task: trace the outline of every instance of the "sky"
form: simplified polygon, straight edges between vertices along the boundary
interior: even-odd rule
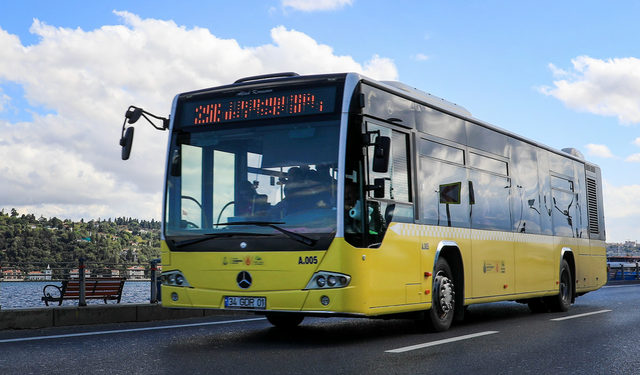
[[[398,80],[465,107],[477,118],[557,149],[575,147],[603,170],[607,242],[640,241],[640,22],[640,1],[509,1],[255,0],[221,2],[148,0],[96,2],[70,0],[57,2],[25,0],[3,4],[0,13],[0,209],[73,220],[125,217],[160,220],[167,133],[139,123],[130,160],[121,161],[119,142],[124,113],[130,104],[162,116],[169,115],[173,98],[177,93],[230,83],[241,77],[285,71],[307,74],[334,72],[358,72],[378,80]]]

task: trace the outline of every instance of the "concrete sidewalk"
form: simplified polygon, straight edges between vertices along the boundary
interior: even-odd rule
[[[164,320],[203,317],[215,315],[244,315],[248,313],[233,311],[197,309],[174,309],[162,308],[161,304],[109,304],[99,305],[95,304],[83,307],[75,306],[68,306],[41,308],[15,309],[0,309],[0,330],[13,329],[28,329],[50,327],[97,324],[133,322],[143,322],[157,320]]]

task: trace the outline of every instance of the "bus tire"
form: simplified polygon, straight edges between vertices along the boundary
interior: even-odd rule
[[[551,312],[566,312],[569,310],[573,297],[573,279],[569,265],[567,261],[564,258],[561,263],[560,271],[559,292],[556,296],[547,297],[545,301]]]
[[[424,318],[418,322],[420,327],[432,332],[443,332],[449,329],[453,320],[455,312],[455,291],[453,274],[446,259],[439,258],[433,273],[432,296],[432,307],[424,314]]]
[[[269,322],[274,326],[278,328],[287,329],[291,329],[296,327],[301,324],[304,319],[304,315],[294,314],[281,315],[277,314],[276,315],[272,314],[269,314],[265,316]]]

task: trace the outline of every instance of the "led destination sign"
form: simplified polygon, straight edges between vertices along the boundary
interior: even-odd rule
[[[334,112],[336,87],[321,87],[306,89],[274,91],[273,89],[241,91],[232,98],[216,98],[185,103],[183,110],[183,126],[201,125],[270,118],[303,115],[323,114]]]

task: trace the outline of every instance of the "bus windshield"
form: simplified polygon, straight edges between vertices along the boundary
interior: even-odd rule
[[[291,121],[285,124],[267,120],[188,128],[175,131],[171,140],[166,201],[165,236],[182,236],[207,235],[211,238],[233,236],[282,236],[289,233],[314,236],[335,233],[337,223],[336,196],[336,170],[338,159],[339,119],[333,115],[334,120],[312,121],[307,122]]]

